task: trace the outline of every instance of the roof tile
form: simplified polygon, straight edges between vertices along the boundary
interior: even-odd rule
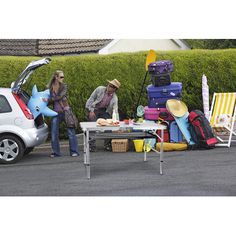
[[[35,56],[58,55],[71,54],[90,53],[94,53],[98,52],[101,48],[105,47],[108,43],[112,41],[111,39],[0,39],[0,55],[10,55],[23,56],[30,55]]]

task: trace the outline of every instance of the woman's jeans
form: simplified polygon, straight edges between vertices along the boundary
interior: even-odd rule
[[[60,156],[61,154],[60,150],[59,135],[59,126],[62,121],[64,121],[64,113],[59,113],[58,115],[52,118],[51,125],[51,143],[52,149],[54,154]],[[73,153],[79,154],[78,143],[77,137],[76,137],[74,128],[67,128],[67,133],[69,138],[70,154],[70,155],[75,154]]]

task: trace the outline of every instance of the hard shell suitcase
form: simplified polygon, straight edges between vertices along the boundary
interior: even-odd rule
[[[157,107],[161,108],[165,108],[166,106],[166,101],[169,99],[181,99],[182,87],[182,83],[178,82],[172,82],[170,85],[166,86],[156,87],[152,85],[148,85],[147,87],[148,99],[148,107],[151,108],[157,108]]]
[[[173,68],[173,64],[172,61],[168,60],[160,60],[162,61],[157,61],[149,64],[148,67],[148,71],[150,75],[154,75],[167,74],[172,72],[174,67]]]
[[[170,124],[170,142],[176,142],[178,143],[183,141],[183,138],[182,133],[178,126],[176,121],[172,121]]]
[[[151,79],[152,85],[156,87],[160,86],[164,86],[172,84],[171,83],[171,81],[170,74],[163,74],[161,75],[151,75]]]
[[[150,108],[147,106],[145,106],[144,109],[144,116],[146,120],[158,120],[160,118],[166,121],[173,121],[174,119],[174,118],[169,112],[166,108]]]

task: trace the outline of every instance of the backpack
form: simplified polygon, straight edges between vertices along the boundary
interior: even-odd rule
[[[194,149],[209,149],[214,148],[216,143],[218,143],[218,141],[215,137],[212,131],[212,129],[209,122],[203,113],[199,110],[194,110],[189,113],[188,121],[189,119],[190,129],[190,133],[193,140],[196,144],[194,145]]]

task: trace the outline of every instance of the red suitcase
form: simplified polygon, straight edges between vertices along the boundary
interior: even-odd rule
[[[164,131],[164,135],[163,140],[165,142],[170,142],[170,138],[169,127],[169,123],[167,121],[163,121],[162,123],[161,121],[161,124],[166,126],[167,127]],[[160,137],[157,138],[157,142],[161,142],[160,138],[158,138],[161,137],[161,130],[157,130],[156,132],[158,136]]]
[[[158,120],[160,118],[167,121],[173,121],[174,119],[174,118],[169,112],[166,108],[150,108],[147,106],[145,106],[144,109],[144,116],[146,120]]]

